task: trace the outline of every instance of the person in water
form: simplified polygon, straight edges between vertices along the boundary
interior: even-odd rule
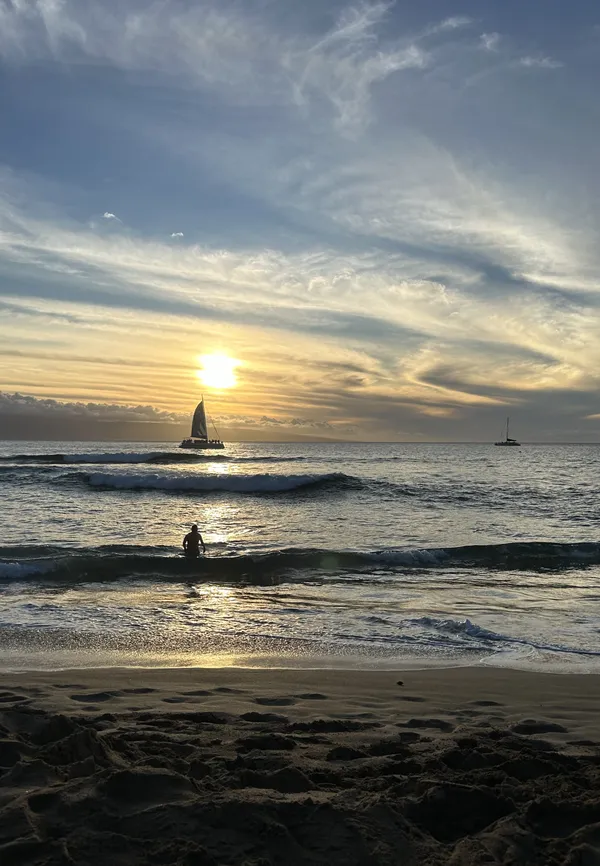
[[[191,526],[191,531],[183,538],[183,547],[186,556],[193,557],[199,557],[199,546],[202,545],[203,553],[206,553],[206,546],[196,524]]]

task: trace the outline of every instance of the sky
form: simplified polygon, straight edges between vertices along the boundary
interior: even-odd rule
[[[517,436],[536,441],[598,441],[600,437],[600,189],[599,154],[600,7],[589,0],[437,0],[351,3],[334,0],[159,0],[0,0],[0,438],[168,438],[170,429],[184,430],[202,393],[223,434],[240,438],[331,438],[396,441],[488,441],[497,438],[507,415]],[[200,381],[201,355],[232,358],[236,387],[222,388]]]

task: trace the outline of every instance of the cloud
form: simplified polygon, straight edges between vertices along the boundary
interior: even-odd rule
[[[331,374],[331,390],[321,399],[317,390],[324,372],[290,374],[305,365],[300,356],[276,365],[285,371],[281,387],[316,406],[347,405],[356,389],[379,400],[391,400],[390,413],[405,409],[432,416],[474,406],[499,405],[513,393],[567,387],[587,388],[581,370],[600,361],[593,330],[599,314],[592,306],[585,312],[577,296],[569,303],[562,297],[560,319],[542,277],[582,267],[582,262],[548,220],[512,208],[505,212],[493,186],[471,176],[440,152],[420,150],[428,186],[420,186],[419,161],[407,165],[413,176],[399,174],[391,185],[384,161],[362,173],[363,185],[352,185],[352,198],[345,202],[338,185],[334,199],[319,193],[310,200],[310,212],[325,214],[343,226],[351,215],[350,230],[375,244],[367,253],[350,253],[321,248],[287,255],[275,250],[232,250],[195,246],[175,250],[168,244],[135,237],[101,236],[75,225],[43,222],[0,206],[0,225],[6,226],[3,253],[18,264],[11,281],[22,279],[23,295],[76,304],[85,322],[91,310],[105,309],[106,327],[140,331],[146,317],[154,356],[171,317],[177,323],[264,329],[257,346],[269,345],[266,328],[290,345],[302,338],[304,355],[330,363],[343,348],[366,352],[380,366]],[[546,356],[548,373],[508,362],[508,358],[533,352]],[[98,374],[98,385],[86,382],[98,395],[125,388],[122,377]],[[130,394],[156,392],[149,378],[129,377]],[[257,386],[258,404],[265,401],[265,382],[276,377],[271,367]],[[485,382],[495,377],[500,387],[491,394]],[[483,371],[476,380],[466,377],[464,369]],[[376,248],[387,237],[394,245],[386,250]],[[289,416],[284,403],[277,404],[281,417]],[[248,346],[234,352],[236,357],[247,357]],[[3,380],[0,384],[18,386],[17,379]],[[181,386],[178,402],[188,401]],[[110,315],[111,308],[121,310],[118,319]],[[452,376],[439,371],[454,368]]]
[[[166,412],[151,406],[133,406],[98,403],[69,402],[35,397],[18,393],[6,393],[0,391],[0,417],[21,416],[37,419],[52,417],[59,417],[59,419],[115,422],[172,423],[180,423],[188,420],[187,416],[178,413]]]
[[[315,95],[325,97],[334,109],[340,128],[359,128],[368,119],[368,107],[373,86],[398,72],[414,69],[423,69],[427,64],[427,58],[423,49],[410,40],[392,41],[388,44],[377,43],[376,29],[381,26],[390,8],[387,3],[374,3],[345,9],[330,32],[313,44],[286,47],[283,54],[283,65],[286,72],[292,76],[294,101],[301,109],[311,101]]]
[[[49,424],[51,431],[58,429],[65,430],[68,439],[68,432],[75,424],[78,430],[96,431],[100,438],[104,438],[102,425],[108,425],[107,430],[113,429],[127,431],[132,429],[132,425],[141,425],[148,428],[148,434],[152,437],[151,428],[156,427],[165,432],[171,424],[174,429],[170,435],[177,437],[183,424],[187,428],[190,422],[190,413],[179,413],[160,410],[150,405],[124,405],[92,402],[64,401],[48,398],[39,398],[19,393],[8,393],[0,391],[0,420],[6,424],[12,422],[14,429],[21,429],[35,432],[38,428],[31,429],[34,422],[40,422],[43,430]],[[296,432],[303,435],[318,433],[330,436],[351,435],[358,429],[351,424],[291,416],[277,417],[223,413],[218,413],[210,417],[224,430],[270,431],[275,434]]]
[[[0,8],[0,56],[13,63],[48,57],[68,63],[107,63],[125,70],[152,71],[185,78],[191,86],[217,90],[228,99],[253,104],[289,105],[301,109],[325,101],[340,128],[361,126],[366,120],[371,90],[376,84],[403,70],[424,68],[427,55],[407,38],[379,43],[375,33],[383,25],[392,5],[376,1],[344,8],[328,32],[315,38],[310,32],[292,34],[271,31],[259,17],[239,8],[211,1],[187,6],[167,3],[131,10],[121,3],[108,13],[101,14],[96,6],[86,0],[65,0],[59,3],[33,0]],[[467,19],[451,18],[441,28],[450,30],[462,25]]]
[[[54,309],[42,308],[12,301],[8,301],[0,300],[0,322],[2,316],[6,316],[10,318],[11,322],[15,323],[20,317],[53,319],[73,324],[84,324],[84,320],[82,317],[72,313],[60,312]]]
[[[472,19],[466,16],[452,16],[442,21],[436,28],[441,31],[446,30],[454,30],[468,26],[473,23]]]
[[[496,32],[486,33],[481,34],[480,39],[480,47],[487,51],[496,51],[498,50],[501,38],[500,34]]]
[[[121,222],[121,221],[114,213],[108,212],[104,212],[103,217],[103,219],[110,221],[114,221]]]
[[[215,421],[220,425],[224,425],[228,427],[242,428],[246,427],[254,429],[280,429],[291,430],[296,429],[307,432],[315,431],[332,434],[351,434],[357,432],[357,426],[345,423],[333,423],[329,421],[308,418],[288,416],[279,417],[262,415],[257,417],[227,414],[222,414],[215,417]]]
[[[175,232],[170,234],[171,238],[182,238],[184,237],[184,233],[182,232]]]
[[[520,58],[518,62],[520,66],[527,68],[552,69],[557,69],[563,67],[563,63],[547,56],[527,56]]]

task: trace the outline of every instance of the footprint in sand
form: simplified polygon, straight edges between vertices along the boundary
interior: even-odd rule
[[[237,751],[251,751],[255,749],[266,751],[290,751],[296,748],[296,742],[291,738],[280,734],[270,733],[261,733],[252,735],[238,739],[236,742]]]
[[[138,688],[133,688],[123,689],[124,693],[129,694],[148,694],[156,692],[157,690],[153,688],[147,687],[142,687]]]
[[[344,733],[358,731],[363,731],[381,727],[381,723],[337,718],[339,719],[319,719],[309,722],[299,722],[293,723],[289,729],[295,732],[320,733]]]
[[[493,700],[478,700],[474,701],[469,702],[474,706],[487,707],[503,706],[503,704]]]
[[[110,700],[111,698],[124,696],[122,691],[107,691],[105,692],[82,694],[74,694],[70,695],[71,700],[82,702],[101,702]]]
[[[436,718],[412,718],[404,724],[404,727],[409,728],[435,729],[445,732],[450,732],[455,729],[455,725],[445,720]]]
[[[326,760],[330,762],[337,761],[349,761],[362,759],[368,757],[367,753],[364,751],[355,749],[355,748],[344,746],[336,746],[329,751],[326,755]]]
[[[425,702],[425,698],[419,696],[407,695],[402,695],[398,697],[398,700],[410,702],[420,703],[421,702]]]
[[[84,684],[74,684],[54,683],[51,687],[58,689],[66,689],[83,690],[88,687]]]
[[[0,703],[6,703],[11,702],[13,703],[26,701],[29,699],[24,696],[9,692],[0,692]]]
[[[201,703],[197,699],[198,696],[205,696],[211,693],[201,692],[186,692],[180,695],[173,695],[168,697],[162,698],[162,701],[168,703]]]
[[[288,717],[279,714],[271,713],[262,713],[254,711],[246,713],[240,716],[241,719],[248,722],[259,722],[264,723],[268,722],[271,723],[275,722],[280,723],[288,723],[289,721]]]
[[[320,693],[303,693],[305,694],[300,694],[296,696],[298,699],[307,700],[329,700],[328,696]]]
[[[232,694],[244,694],[245,690],[233,688],[225,687],[217,687],[212,690],[213,693]]]
[[[254,699],[254,702],[260,705],[271,706],[291,706],[295,704],[296,700],[290,697],[258,697]]]
[[[544,720],[528,719],[524,719],[517,723],[510,726],[511,730],[516,733],[529,735],[533,734],[556,733],[568,733],[567,729],[563,726],[557,723],[549,722]]]
[[[165,803],[175,802],[194,794],[193,783],[188,779],[174,772],[162,769],[143,768],[122,770],[115,772],[102,782],[102,791],[106,798],[115,802],[128,811],[134,811],[140,804]]]
[[[181,693],[187,696],[194,697],[209,697],[211,694],[211,692],[206,690],[194,690],[192,691],[188,691]]]
[[[371,719],[375,717],[375,714],[370,712],[351,712],[347,713],[339,713],[338,716],[341,719]]]

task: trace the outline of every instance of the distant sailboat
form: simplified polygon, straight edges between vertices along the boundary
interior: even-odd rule
[[[220,438],[209,439],[207,419],[204,404],[204,399],[202,398],[194,413],[191,431],[191,436],[180,443],[180,448],[195,449],[224,449],[224,444]],[[215,431],[218,437],[218,433],[215,426]]]
[[[496,446],[520,447],[520,443],[515,439],[509,437],[509,419],[507,416],[506,427],[506,434],[505,439],[495,442]]]

